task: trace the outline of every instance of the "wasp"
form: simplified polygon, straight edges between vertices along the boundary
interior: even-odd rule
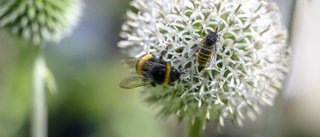
[[[214,63],[214,57],[216,53],[216,43],[218,38],[218,34],[215,32],[210,31],[208,35],[194,48],[189,52],[189,57],[192,57],[197,51],[198,53],[198,58],[197,56],[198,64],[198,70],[201,71],[206,66],[207,62],[211,59],[211,63],[210,64]]]
[[[172,67],[170,63],[163,60],[163,56],[165,55],[167,51],[163,51],[158,59],[155,55],[149,53],[141,56],[140,58],[130,57],[126,58],[125,61],[128,65],[134,68],[135,68],[136,72],[122,80],[119,85],[122,88],[126,89],[130,89],[150,84],[154,87],[158,84],[159,85],[163,85],[168,84],[173,86],[175,81],[180,79],[180,72],[176,69]]]

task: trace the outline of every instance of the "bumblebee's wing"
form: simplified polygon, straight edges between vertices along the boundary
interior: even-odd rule
[[[150,80],[143,77],[139,75],[132,75],[124,79],[120,82],[119,86],[124,89],[130,89],[145,85],[150,84],[151,82]]]
[[[146,61],[143,67],[145,67],[142,69],[147,70],[152,70],[154,67],[165,66],[165,64],[162,64],[166,62],[157,61],[159,62],[150,61]]]
[[[141,59],[134,57],[127,57],[125,60],[125,61],[131,68],[135,68],[138,61],[139,60],[144,60],[140,58]],[[145,63],[144,66],[148,67],[149,66],[153,66],[162,65],[159,63],[154,61],[146,60],[145,59]]]
[[[125,57],[125,62],[130,66],[128,67],[135,68],[136,64],[137,64],[138,58],[134,57],[127,57],[126,59]]]
[[[190,59],[196,52],[197,52],[205,40],[207,38],[205,37],[199,44],[190,51],[188,55]]]

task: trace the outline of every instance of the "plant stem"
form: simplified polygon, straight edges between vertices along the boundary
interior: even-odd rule
[[[33,88],[33,104],[32,125],[32,137],[47,137],[47,108],[45,92],[45,81],[44,77],[46,70],[45,60],[44,59],[42,53],[41,46],[34,46],[37,48],[34,53],[35,53],[35,58],[34,62],[32,78]]]
[[[194,120],[194,122],[190,122],[189,124],[188,137],[201,137],[202,135],[203,127],[202,129],[203,125],[203,122],[201,118],[197,117],[195,117]]]

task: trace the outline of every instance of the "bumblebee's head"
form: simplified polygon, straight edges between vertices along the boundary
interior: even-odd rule
[[[180,79],[180,73],[177,69],[173,68],[172,69],[170,75],[170,82],[173,82]]]

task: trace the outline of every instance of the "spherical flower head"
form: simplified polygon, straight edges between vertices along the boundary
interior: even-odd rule
[[[187,118],[191,120],[195,118],[200,118],[204,123],[208,121],[214,121],[223,126],[225,120],[230,120],[237,125],[242,125],[242,121],[246,115],[254,119],[255,115],[260,113],[259,105],[272,105],[274,99],[281,89],[288,69],[288,63],[290,48],[286,43],[287,37],[286,29],[281,24],[279,11],[275,3],[258,0],[168,0],[135,0],[130,3],[132,8],[127,11],[127,19],[123,25],[120,36],[124,39],[117,44],[127,56],[139,56],[143,54],[151,52],[156,55],[160,55],[160,53],[168,47],[168,51],[164,58],[167,61],[175,68],[182,71],[180,79],[175,86],[171,86],[167,85],[154,87],[145,85],[143,94],[149,104],[156,104],[162,108],[160,112],[163,116],[175,115],[181,118]],[[212,63],[208,62],[207,66],[202,70],[198,69],[198,54],[192,57],[187,56],[211,31],[218,34],[217,42],[215,44],[216,48]]]
[[[0,28],[6,28],[12,35],[20,37],[37,45],[44,42],[49,41],[57,42],[70,33],[73,28],[76,24],[81,13],[82,5],[81,0],[0,0]]]

